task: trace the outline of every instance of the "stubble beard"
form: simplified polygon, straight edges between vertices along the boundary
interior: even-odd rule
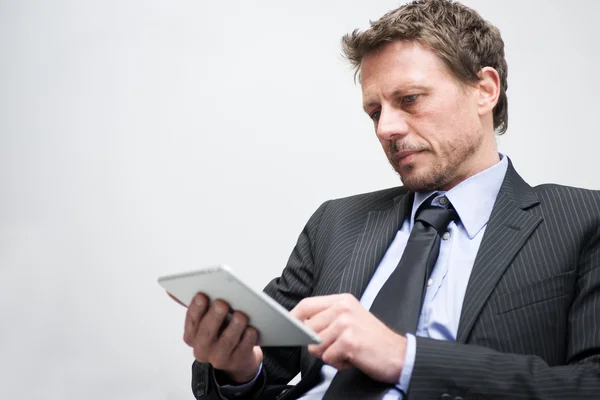
[[[402,182],[405,188],[412,192],[428,192],[437,190],[450,182],[456,173],[456,168],[452,168],[448,165],[445,169],[437,159],[429,165],[427,169],[419,173],[414,171],[416,167],[412,163],[402,167],[392,162],[392,166],[399,175]]]
[[[420,171],[415,171],[416,165],[413,163],[400,167],[392,155],[396,146],[390,146],[390,153],[387,155],[391,165],[398,174],[405,188],[412,192],[429,192],[439,190],[447,185],[457,178],[460,170],[468,159],[476,153],[477,148],[480,143],[461,143],[454,146],[448,146],[449,150],[445,154],[436,156],[431,163]]]

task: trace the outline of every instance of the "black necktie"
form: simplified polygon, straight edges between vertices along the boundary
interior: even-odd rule
[[[403,334],[416,332],[427,280],[428,280],[438,257],[440,244],[440,235],[444,233],[448,225],[453,220],[458,218],[452,207],[446,208],[431,206],[429,201],[420,207],[415,216],[415,221],[404,252],[398,265],[381,289],[375,299],[370,310],[374,315],[392,329]],[[352,368],[337,372],[325,395],[324,400],[360,399],[368,400],[381,399],[391,385],[373,380],[357,368]]]

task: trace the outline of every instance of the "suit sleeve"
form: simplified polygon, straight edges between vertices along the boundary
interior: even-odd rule
[[[326,202],[319,207],[309,220],[301,233],[285,268],[280,277],[273,280],[265,287],[264,291],[287,309],[291,310],[300,300],[312,294],[313,282],[317,266],[315,259],[317,237],[323,216],[330,202]],[[282,388],[300,372],[300,347],[270,347],[262,349],[264,356],[262,373],[253,389],[244,395],[236,398],[242,400],[258,399],[265,391],[275,391]],[[220,400],[211,364],[194,361],[192,368],[192,391],[197,400]]]
[[[558,398],[579,399],[597,398],[600,391],[600,286],[600,227],[598,227],[582,250],[578,268],[573,300],[567,324],[567,361],[565,365],[550,366],[538,356],[502,353],[491,349],[474,345],[449,342],[417,337],[417,352],[409,392],[411,399],[438,398],[446,394],[450,397],[495,399],[499,398],[554,399]]]

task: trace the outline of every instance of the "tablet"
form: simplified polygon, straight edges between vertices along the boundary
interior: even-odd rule
[[[196,293],[204,293],[213,301],[220,298],[230,304],[231,310],[243,312],[249,319],[249,324],[256,328],[259,333],[258,344],[262,346],[300,346],[310,344],[317,344],[321,342],[320,337],[311,329],[289,313],[285,308],[264,293],[254,290],[233,274],[232,270],[226,265],[221,265],[188,272],[160,277],[158,281],[163,288],[185,305],[189,305]]]

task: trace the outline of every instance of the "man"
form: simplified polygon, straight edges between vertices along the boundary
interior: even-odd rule
[[[198,294],[187,312],[184,341],[194,349],[193,390],[197,399],[222,398],[342,399],[347,398],[424,399],[513,398],[598,398],[600,387],[600,192],[555,185],[530,186],[519,177],[508,158],[498,153],[493,132],[504,133],[507,127],[507,70],[501,33],[466,6],[444,0],[425,0],[407,4],[383,16],[367,30],[344,36],[344,52],[359,74],[365,112],[372,119],[377,137],[405,186],[326,202],[317,210],[306,225],[282,275],[268,284],[265,291],[323,337],[321,344],[302,348],[262,348],[255,346],[257,333],[238,311],[221,331],[229,307]],[[426,216],[443,213],[447,217],[439,227]],[[294,388],[284,386],[301,370],[303,379]],[[417,251],[427,235],[427,249]]]

